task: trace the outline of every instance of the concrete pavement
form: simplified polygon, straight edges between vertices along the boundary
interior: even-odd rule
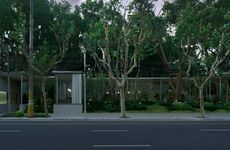
[[[160,121],[230,121],[230,113],[221,113],[217,112],[219,113],[205,113],[206,117],[205,118],[201,118],[199,117],[199,113],[128,113],[128,118],[120,118],[120,114],[118,113],[87,113],[85,116],[84,114],[75,116],[55,116],[54,114],[50,114],[50,117],[46,118],[40,117],[42,118],[31,118],[23,117],[19,118],[15,117],[0,117],[0,121],[3,120],[23,120],[50,121],[59,121],[65,120],[86,121],[107,122],[139,122]]]

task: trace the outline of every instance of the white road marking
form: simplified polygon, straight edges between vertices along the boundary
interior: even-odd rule
[[[230,132],[230,129],[202,129],[199,131],[206,132]]]
[[[18,133],[22,131],[19,130],[0,130],[0,133]]]
[[[151,145],[93,145],[93,148],[147,148],[151,147]]]
[[[91,130],[91,132],[99,133],[110,132],[128,132],[128,130]]]

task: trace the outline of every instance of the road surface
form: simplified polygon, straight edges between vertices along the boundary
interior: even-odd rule
[[[106,123],[89,122],[61,121],[50,122],[28,121],[0,121],[0,149],[3,150],[230,150],[230,122],[148,122],[143,123],[137,122],[127,123],[118,123],[114,122]]]

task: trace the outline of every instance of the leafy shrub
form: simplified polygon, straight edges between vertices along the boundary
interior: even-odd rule
[[[228,110],[229,105],[228,104],[220,103],[222,102],[217,103],[209,102],[205,102],[204,104],[204,108],[209,111],[224,110],[222,109]]]
[[[55,104],[55,100],[51,98],[47,98],[47,102],[48,110],[49,113],[53,113],[53,105]]]
[[[147,105],[140,101],[127,101],[126,104],[126,109],[129,110],[146,110],[147,109]]]
[[[87,104],[87,111],[92,112],[100,111],[113,112],[119,112],[120,110],[120,101],[103,100],[99,101],[95,100],[89,100]],[[126,101],[125,106],[126,104],[126,110],[145,110],[147,109],[147,105],[140,101],[134,101],[128,100],[130,101]]]
[[[199,108],[200,106],[199,107],[199,102],[197,101],[187,101],[186,103],[194,108]]]
[[[50,117],[45,115],[47,114],[44,113],[35,113],[33,117]]]
[[[107,102],[109,103],[105,103],[104,106],[104,111],[109,112],[119,112],[120,111],[120,107],[119,104],[118,104],[114,102]]]
[[[156,102],[155,101],[145,100],[141,102],[144,104],[149,105],[154,105]]]
[[[225,110],[230,111],[230,104],[225,104],[223,107]]]
[[[93,100],[91,100],[91,99],[87,101],[87,111],[92,112],[98,111],[102,111],[104,106],[103,103],[103,101]]]
[[[44,107],[39,104],[36,104],[35,102],[34,107],[34,112],[37,113],[41,112],[39,113],[44,112],[43,108]]]
[[[168,112],[168,109],[164,106],[162,106],[158,104],[153,104],[155,105],[147,106],[147,111],[150,112]]]
[[[34,104],[34,112],[37,113],[44,113],[44,105],[40,103],[40,99],[38,100],[36,100]],[[55,103],[53,99],[49,98],[47,98],[47,103],[48,111],[49,113],[53,113],[53,107],[54,103]]]
[[[3,117],[23,117],[24,116],[24,112],[20,111],[15,111],[17,112],[11,112],[3,114],[2,118]]]
[[[205,102],[204,105],[204,109],[210,111],[214,111],[218,108],[217,107],[216,105],[212,105],[214,104],[210,102]]]
[[[194,110],[192,106],[186,103],[180,102],[173,102],[171,106],[170,105],[169,110],[175,110],[173,111],[180,110],[178,111],[183,110],[188,110],[193,111]]]
[[[24,116],[24,112],[20,111],[16,111],[16,117],[23,117]]]

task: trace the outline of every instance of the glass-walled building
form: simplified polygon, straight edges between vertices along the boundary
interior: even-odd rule
[[[74,114],[72,115],[81,114],[82,112],[82,72],[76,71],[54,71],[56,83],[56,103],[54,106],[54,116],[55,114],[60,115],[69,115]]]

